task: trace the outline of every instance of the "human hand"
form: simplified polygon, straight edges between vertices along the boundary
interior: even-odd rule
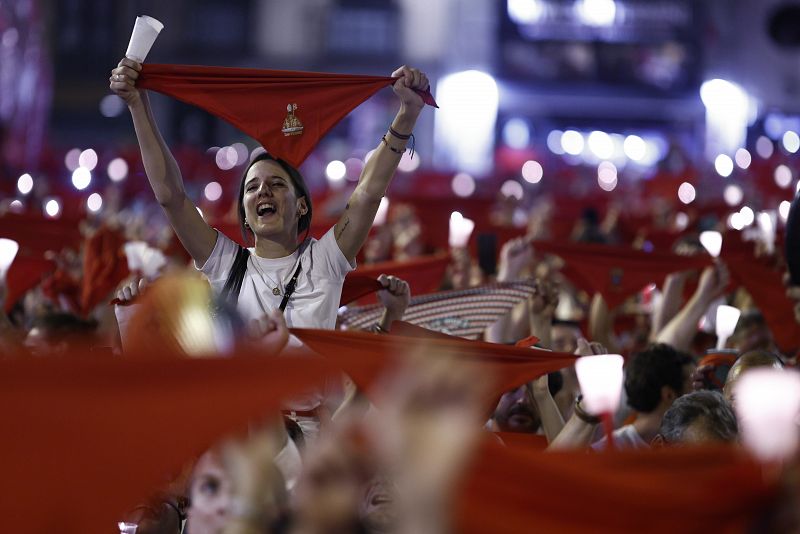
[[[533,260],[533,249],[529,242],[524,238],[516,238],[510,240],[503,245],[501,249],[498,270],[497,280],[501,282],[513,280],[519,277],[520,272]]]
[[[708,379],[709,374],[713,372],[714,366],[710,364],[705,364],[695,368],[691,375],[692,385],[693,391],[698,391],[706,389],[711,389]]]
[[[421,96],[414,90],[423,91],[428,90],[430,85],[427,76],[418,69],[412,68],[404,65],[400,67],[391,74],[392,77],[400,77],[393,85],[393,89],[395,93],[400,99],[402,107],[408,110],[419,111],[425,106]]]
[[[598,342],[590,342],[584,338],[579,338],[577,341],[577,348],[574,353],[579,356],[588,356],[604,354],[608,354],[607,348]]]
[[[288,344],[289,334],[285,319],[280,309],[275,309],[269,314],[264,316],[259,319],[253,319],[247,326],[247,332],[250,338],[257,342],[260,346],[264,347],[271,353],[277,354]]]
[[[384,314],[384,321],[389,324],[381,325],[386,331],[393,321],[402,319],[403,315],[409,304],[410,300],[410,288],[407,282],[394,276],[382,274],[378,277],[378,281],[385,289],[378,291],[378,298],[386,310]]]
[[[701,274],[697,290],[695,296],[709,303],[724,293],[730,282],[730,274],[728,268],[723,262],[718,261],[713,265],[705,268]]]
[[[145,278],[137,278],[123,285],[116,293],[116,297],[120,305],[125,305],[132,304],[143,292],[147,285],[147,282]]]
[[[123,58],[116,68],[112,69],[110,79],[109,77],[110,88],[116,95],[123,99],[129,107],[140,101],[140,93],[135,85],[142,67],[141,64],[128,58]]]
[[[553,317],[559,301],[559,289],[557,284],[551,281],[538,278],[535,282],[535,293],[529,299],[529,310],[531,314],[546,317]]]

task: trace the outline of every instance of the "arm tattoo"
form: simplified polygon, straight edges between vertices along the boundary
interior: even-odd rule
[[[336,237],[337,240],[341,238],[345,230],[349,224],[349,218],[345,218],[344,223],[339,233]]]

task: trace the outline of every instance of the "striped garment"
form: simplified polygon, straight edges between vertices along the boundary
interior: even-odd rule
[[[485,329],[511,310],[513,306],[536,293],[535,281],[532,279],[492,284],[461,290],[454,290],[422,295],[412,298],[403,318],[406,322],[432,330],[472,340],[482,339]],[[339,318],[341,327],[348,329],[367,329],[379,321],[384,309],[381,304],[346,308],[340,311]]]

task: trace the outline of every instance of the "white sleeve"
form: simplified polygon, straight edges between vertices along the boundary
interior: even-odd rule
[[[331,227],[322,238],[317,241],[315,245],[315,261],[320,261],[324,264],[324,269],[329,273],[330,277],[343,280],[347,273],[357,268],[355,258],[352,264],[347,260],[340,248],[335,238],[334,231],[334,227]]]
[[[216,282],[226,280],[235,260],[238,249],[238,245],[233,241],[222,233],[215,229],[217,233],[217,237],[215,245],[209,257],[203,265],[199,265],[195,261],[195,268],[202,272],[208,279],[212,285]]]

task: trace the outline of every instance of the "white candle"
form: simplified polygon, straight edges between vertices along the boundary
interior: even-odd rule
[[[717,258],[721,252],[722,240],[722,236],[720,232],[714,231],[705,231],[700,234],[700,241],[703,246],[709,253],[712,257]]]
[[[736,412],[739,420],[743,443],[761,460],[770,461],[786,459],[794,455],[798,445],[798,428],[797,419],[800,414],[800,375],[796,371],[764,368],[757,368],[745,372],[737,381],[734,387],[736,402]]]
[[[600,355],[581,357],[576,360],[575,367],[583,398],[581,402],[587,412],[592,414],[613,413],[618,409],[620,403],[623,381],[623,365],[624,361],[621,355],[615,354]]]
[[[6,274],[17,254],[19,247],[18,243],[13,240],[5,238],[0,238],[0,279],[5,279]]]
[[[147,16],[137,16],[125,56],[139,63],[143,63],[164,25],[159,21],[154,18]]]
[[[463,217],[460,212],[452,212],[449,221],[449,246],[452,248],[462,248],[466,246],[468,242],[475,225],[474,221]]]
[[[716,316],[716,334],[718,339],[717,344],[717,349],[724,349],[727,341],[734,331],[741,314],[740,310],[734,307],[726,305],[721,305],[717,307]]]

